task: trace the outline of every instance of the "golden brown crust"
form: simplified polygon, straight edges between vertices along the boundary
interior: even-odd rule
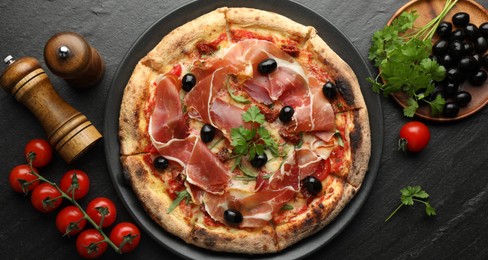
[[[192,220],[188,220],[185,214],[179,206],[169,213],[167,211],[173,201],[166,191],[166,185],[161,178],[158,178],[153,171],[144,160],[144,156],[150,156],[147,154],[142,155],[122,156],[121,161],[123,166],[124,174],[129,178],[132,188],[148,214],[153,220],[169,232],[179,237],[185,241],[189,241],[193,225]],[[165,174],[164,172],[160,174]]]
[[[348,175],[347,182],[357,188],[359,188],[366,174],[368,169],[371,152],[371,137],[370,128],[367,110],[364,108],[353,111],[354,115],[353,116],[354,120],[352,124],[354,128],[349,134],[349,140],[351,148],[352,158],[352,163],[350,171]]]
[[[141,153],[150,145],[150,141],[147,130],[148,128],[149,120],[146,114],[149,104],[148,100],[150,100],[153,91],[151,87],[153,79],[159,74],[150,68],[138,63],[135,68],[125,89],[121,104],[121,109],[119,119],[119,132],[121,155],[128,155]]]
[[[203,15],[179,27],[172,31],[162,39],[152,51],[150,51],[146,57],[142,59],[142,63],[162,73],[166,73],[176,64],[189,58],[198,56],[198,52],[195,46],[199,41],[208,42],[218,39],[223,33],[226,38],[227,31],[226,28],[225,12],[226,8],[219,8],[219,9]],[[227,43],[224,40],[222,44]]]

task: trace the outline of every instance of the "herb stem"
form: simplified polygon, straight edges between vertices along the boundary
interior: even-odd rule
[[[386,223],[400,208],[405,204],[401,204],[388,216],[385,220]]]

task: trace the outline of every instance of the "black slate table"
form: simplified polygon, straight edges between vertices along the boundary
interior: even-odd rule
[[[336,238],[308,257],[312,259],[385,259],[438,258],[484,259],[488,258],[488,139],[488,107],[470,117],[456,122],[446,123],[425,122],[431,130],[431,142],[425,150],[415,155],[404,154],[396,150],[400,126],[411,120],[404,117],[400,108],[393,100],[381,98],[384,124],[383,147],[379,170],[371,192],[358,214]],[[99,130],[103,130],[105,105],[111,81],[119,64],[130,47],[143,32],[159,19],[187,2],[182,0],[140,1],[116,0],[100,1],[28,1],[2,0],[0,4],[0,54],[2,58],[10,54],[16,57],[31,56],[39,59],[49,75],[56,89],[63,98],[87,116]],[[78,258],[75,248],[75,239],[62,237],[55,228],[55,213],[41,215],[32,208],[29,199],[12,191],[8,183],[8,174],[15,165],[23,163],[23,147],[32,138],[47,138],[40,125],[31,113],[2,90],[0,94],[0,174],[0,206],[0,259],[68,259]],[[85,90],[75,90],[48,71],[42,58],[44,44],[55,33],[66,30],[80,33],[101,53],[106,63],[106,75],[98,86]],[[366,61],[372,34],[386,23],[395,11],[408,1],[379,0],[369,1],[310,1],[296,1],[313,10],[330,21],[349,38]],[[116,204],[119,212],[118,221],[134,221],[119,197],[109,175],[102,141],[72,165],[68,165],[56,154],[48,167],[42,169],[42,175],[57,182],[65,171],[74,168],[88,172],[92,180],[91,192],[79,202],[84,206],[93,198],[101,196],[110,197]],[[435,217],[426,217],[422,205],[401,209],[387,224],[383,220],[399,205],[399,190],[408,185],[420,185],[431,195],[430,201],[439,214]],[[118,256],[110,248],[103,258],[138,259],[175,259],[179,257],[144,233],[139,248],[132,253]],[[479,0],[484,7],[488,6],[488,0]],[[368,62],[369,69],[375,74],[375,68]]]

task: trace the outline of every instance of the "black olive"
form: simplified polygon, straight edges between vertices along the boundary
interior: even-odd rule
[[[453,66],[456,62],[456,61],[450,54],[446,54],[437,58],[438,63],[443,66],[445,67],[449,67]]]
[[[161,156],[157,157],[153,160],[153,165],[156,169],[161,170],[162,170],[166,169],[169,165],[169,163],[167,159]]]
[[[451,42],[449,47],[449,51],[448,52],[453,58],[458,59],[462,56],[463,50],[463,46],[461,42],[461,41],[456,40],[456,41]]]
[[[465,72],[472,72],[479,69],[480,65],[478,61],[472,56],[467,56],[462,58],[461,58],[458,64],[459,69],[460,69]]]
[[[277,68],[277,64],[276,60],[272,59],[273,58],[269,58],[264,60],[258,64],[258,71],[262,74],[268,74],[276,70]]]
[[[484,37],[480,36],[481,37],[476,38],[474,42],[475,49],[477,53],[484,54],[488,49],[488,42]]]
[[[457,92],[459,88],[459,83],[455,82],[449,82],[445,85],[444,90],[447,97],[453,97]]]
[[[469,81],[473,86],[479,86],[483,85],[483,84],[487,79],[487,73],[483,70],[479,70],[474,73],[474,74],[470,76]]]
[[[449,49],[449,42],[446,40],[442,39],[438,41],[433,45],[432,50],[435,55],[442,55],[446,53]]]
[[[446,102],[443,109],[443,115],[447,117],[455,117],[459,112],[459,106],[454,102]]]
[[[324,95],[327,99],[332,99],[336,97],[337,95],[337,88],[335,84],[329,81],[323,85],[322,90],[322,91]]]
[[[434,101],[437,97],[439,95],[443,98],[445,98],[445,96],[444,92],[440,89],[435,89],[437,90],[433,90],[435,91],[433,92],[428,96],[426,98],[427,101]]]
[[[484,68],[488,69],[488,54],[486,55],[485,55],[481,58],[480,62]]]
[[[184,91],[188,92],[192,90],[192,89],[196,84],[196,78],[193,74],[189,73],[187,74],[185,74],[182,79],[182,87]]]
[[[215,129],[212,125],[208,124],[205,124],[201,129],[200,133],[201,137],[201,139],[204,143],[208,143],[212,141],[214,138],[216,133]]]
[[[284,123],[290,122],[292,118],[294,113],[294,109],[290,106],[285,106],[280,110],[279,117],[280,121],[282,121]]]
[[[464,28],[467,37],[471,39],[476,39],[479,35],[479,30],[477,26],[471,23],[467,25],[465,29]]]
[[[482,36],[487,37],[488,37],[488,22],[484,22],[486,23],[482,23],[479,27],[479,32]]]
[[[238,224],[242,222],[243,220],[243,218],[242,213],[237,210],[233,209],[228,209],[224,211],[224,220],[230,224]]]
[[[251,161],[251,165],[255,168],[260,168],[266,164],[268,160],[266,153],[264,153],[260,155],[256,154],[252,160]]]
[[[450,81],[461,82],[465,80],[465,75],[457,68],[449,68],[446,73],[446,76]]]
[[[456,94],[455,101],[459,106],[463,107],[467,105],[471,100],[472,99],[471,94],[465,91],[461,91]]]
[[[464,29],[460,28],[455,30],[451,33],[450,39],[451,43],[453,41],[463,41],[465,39],[466,35]]]
[[[464,41],[463,43],[462,41],[462,54],[465,55],[470,55],[474,54],[475,48],[473,43],[468,41]]]
[[[303,179],[303,185],[306,191],[310,193],[311,195],[315,196],[319,194],[322,190],[323,189],[322,184],[319,179],[313,176],[308,176]]]
[[[446,39],[449,38],[450,35],[452,30],[452,24],[449,22],[444,21],[442,22],[441,22],[436,30],[436,34],[437,33],[439,37]]]
[[[459,12],[455,14],[454,14],[452,18],[452,21],[455,26],[460,27],[464,27],[468,25],[470,21],[470,17],[468,13],[463,12]]]

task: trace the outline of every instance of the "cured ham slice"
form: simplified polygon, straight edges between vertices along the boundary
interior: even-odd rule
[[[212,105],[210,110],[211,120],[214,126],[215,126],[223,132],[226,137],[230,139],[229,135],[232,128],[238,128],[239,126],[243,126],[246,128],[251,128],[251,123],[245,122],[242,119],[242,114],[245,113],[245,110],[238,107],[230,104],[226,102],[219,98],[217,98]]]
[[[166,75],[157,83],[154,100],[155,103],[153,112],[149,124],[149,133],[154,139],[160,142],[167,142],[175,138],[184,138],[188,135],[187,127],[183,117],[183,114],[179,96],[181,86],[176,82],[178,82],[177,78],[171,75]]]

